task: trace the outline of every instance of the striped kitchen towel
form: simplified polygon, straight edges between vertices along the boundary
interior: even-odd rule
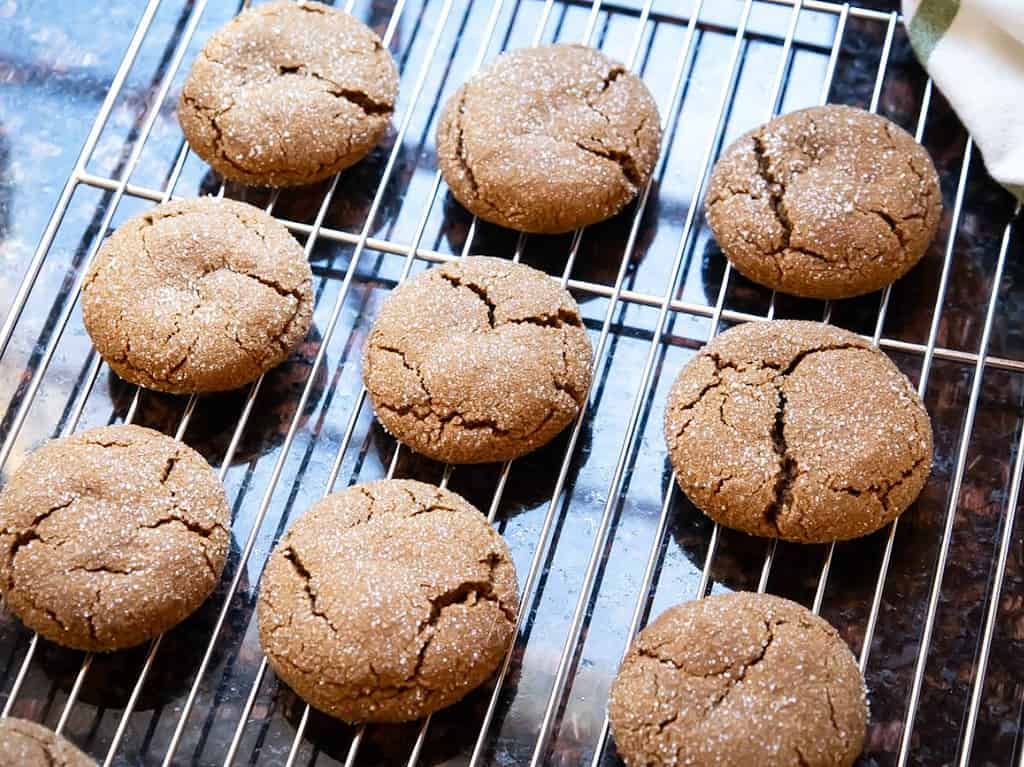
[[[984,158],[988,172],[1020,200],[1024,201],[1024,0],[902,0],[904,17],[912,45],[918,57],[974,138]]]

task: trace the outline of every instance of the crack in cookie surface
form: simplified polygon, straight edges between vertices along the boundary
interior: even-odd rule
[[[852,654],[832,627],[799,605],[773,596],[740,592],[714,596],[670,608],[639,634],[625,658],[610,691],[609,715],[617,746],[628,764],[716,763],[729,764],[771,764],[784,751],[797,747],[813,765],[852,765],[863,744],[867,714],[864,684]]]
[[[245,11],[214,34],[197,57],[182,92],[178,116],[190,145],[224,177],[255,185],[291,186],[316,182],[361,160],[384,135],[393,113],[398,81],[397,70],[390,55],[373,31],[347,14],[321,5],[278,2]]]
[[[88,275],[83,292],[83,313],[87,329],[101,354],[123,378],[147,387],[178,393],[231,389],[247,382],[286,359],[308,330],[312,317],[312,275],[301,248],[283,228],[260,210],[231,200],[201,199],[163,204],[123,225],[104,243]],[[188,228],[184,238],[175,230]]]
[[[7,605],[28,625],[55,642],[78,649],[104,651],[136,645],[182,620],[204,600],[218,581],[226,559],[229,536],[227,498],[209,466],[196,452],[155,431],[132,426],[99,428],[50,442],[31,456],[0,495],[3,588]]]
[[[741,326],[723,334],[687,364],[673,387],[665,417],[665,431],[671,460],[683,490],[698,507],[722,524],[755,534],[813,543],[864,535],[896,517],[916,498],[930,470],[932,438],[927,416],[911,384],[882,353],[848,332],[804,322],[779,321],[761,327]]]
[[[403,721],[416,718],[462,697],[491,673],[510,641],[518,607],[514,571],[507,548],[478,511],[456,495],[432,486],[405,480],[386,480],[353,487],[325,498],[293,525],[269,561],[259,605],[260,639],[272,665],[311,705],[348,721]]]
[[[491,66],[468,81],[446,104],[438,130],[438,162],[455,197],[473,212],[488,221],[524,231],[553,233],[568,231],[615,215],[638,193],[652,173],[660,143],[660,122],[654,101],[641,80],[617,63],[585,46],[557,45],[515,51],[501,56]]]
[[[744,275],[766,286],[789,293],[816,298],[841,298],[874,291],[902,276],[922,257],[937,229],[942,207],[937,175],[926,152],[908,134],[881,117],[849,107],[831,106],[797,111],[777,118],[741,137],[725,151],[712,173],[706,204],[707,218],[724,253]]]
[[[399,287],[383,306],[368,339],[364,354],[364,381],[376,411],[385,428],[419,452],[438,459],[462,463],[509,459],[542,445],[568,424],[583,406],[589,386],[591,345],[572,297],[539,271],[498,259],[470,257],[462,261],[425,272]]]

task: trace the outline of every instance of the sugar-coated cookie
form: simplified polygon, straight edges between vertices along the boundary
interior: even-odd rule
[[[488,678],[502,661],[512,639],[518,605],[515,570],[506,544],[482,514],[455,493],[411,480],[385,480],[354,486],[324,498],[294,523],[270,557],[263,577],[258,609],[260,640],[272,669],[301,697],[317,709],[344,721],[402,722],[416,719],[458,701]]]
[[[427,270],[395,289],[382,307],[364,348],[364,380],[376,413],[385,428],[414,450],[440,461],[462,464],[513,459],[546,444],[574,419],[585,402],[591,375],[592,348],[572,295],[543,273],[530,267],[498,258],[468,257],[463,260]]]
[[[317,2],[272,2],[244,11],[212,35],[192,66],[178,105],[178,119],[191,148],[225,178],[255,186],[292,186],[312,183],[328,177],[360,160],[379,142],[391,120],[398,88],[398,74],[392,57],[372,30],[346,13]]]
[[[884,353],[849,331],[805,320],[744,323],[719,335],[682,369],[670,393],[664,421],[669,455],[682,489],[696,506],[723,525],[753,534],[801,542],[821,542],[865,536],[893,520],[917,498],[929,475],[932,456],[932,433],[928,415],[909,381]]]
[[[601,52],[582,45],[557,44],[509,51],[462,86],[447,102],[437,131],[438,163],[455,198],[479,218],[513,229],[538,233],[565,232],[612,217],[633,199],[649,178],[659,153],[661,131],[656,103],[641,80]]]
[[[727,148],[713,170],[706,200],[706,217],[718,243],[735,268],[751,280],[784,293],[813,298],[836,299],[864,294],[883,288],[908,272],[923,256],[935,234],[943,208],[938,178],[929,154],[911,135],[883,117],[852,107],[832,105],[801,110],[777,118],[748,133]]]
[[[164,434],[138,426],[125,425],[96,428],[49,442],[31,454],[11,477],[0,496],[0,585],[5,605],[29,627],[55,643],[80,650],[107,651],[138,645],[178,624],[199,607],[218,582],[228,553],[230,516],[224,489],[212,469],[198,452]]]
[[[850,649],[831,625],[798,604],[771,595],[740,592],[713,596],[669,608],[637,636],[610,690],[609,718],[617,749],[628,767],[755,765],[767,767],[831,767],[852,765],[863,748],[868,713],[863,679]]]
[[[82,295],[84,324],[99,353],[121,378],[148,388],[177,394],[236,389],[285,360],[309,329],[313,309],[312,274],[302,249],[285,227],[258,208],[230,200],[205,197],[159,205],[121,225],[102,246],[86,278]]]
[[[43,726],[28,720],[7,717],[0,720],[0,767],[96,767],[96,763],[66,739]]]

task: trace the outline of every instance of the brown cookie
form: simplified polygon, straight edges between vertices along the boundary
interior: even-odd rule
[[[41,725],[27,720],[7,717],[0,720],[0,767],[96,767],[96,763],[66,739]]]
[[[722,250],[736,269],[753,281],[785,293],[813,298],[834,299],[866,294],[886,286],[907,273],[922,257],[936,233],[942,206],[937,174],[928,153],[908,133],[884,118],[856,108],[833,105],[802,110],[776,118],[740,138],[727,149],[714,168],[706,201],[706,217]]]
[[[26,459],[0,494],[0,587],[7,607],[29,627],[53,642],[80,650],[105,651],[136,646],[178,624],[200,606],[218,582],[228,552],[230,516],[224,489],[203,457],[189,447],[151,429],[131,425],[96,428],[46,443]]]
[[[205,197],[159,205],[121,225],[101,248],[84,282],[82,302],[85,326],[100,354],[121,378],[148,388],[175,393],[209,392],[232,389],[249,382],[285,360],[310,327],[313,303],[311,271],[300,246],[282,225],[257,208],[240,202]]]
[[[744,323],[719,335],[682,369],[671,391],[664,419],[669,455],[682,489],[695,505],[720,524],[753,534],[799,542],[823,542],[867,535],[893,520],[917,498],[929,475],[932,456],[932,434],[928,415],[909,381],[883,353],[851,332],[806,320]]]
[[[640,79],[595,49],[579,45],[558,44],[512,51],[503,55],[461,87],[446,103],[437,132],[438,163],[455,198],[474,214],[487,221],[518,230],[540,233],[566,232],[612,217],[637,195],[650,176],[658,156],[661,134],[657,105]]]
[[[319,181],[361,160],[382,138],[392,115],[398,87],[398,74],[392,57],[372,30],[346,13],[316,2],[274,2],[244,11],[216,32],[198,55],[182,91],[178,107],[178,117],[190,147],[224,177],[250,185],[293,186]]]
[[[395,289],[381,309],[364,348],[364,381],[378,418],[387,430],[416,451],[434,459],[457,464],[509,460],[545,445],[574,419],[585,402],[590,381],[592,350],[576,304],[570,294],[545,274],[527,266],[496,258],[470,257],[428,270]]]
[[[628,767],[672,765],[757,765],[761,767],[829,767],[852,765],[863,748],[868,714],[863,680],[851,651],[833,627],[798,604],[772,595],[739,592],[712,596],[669,608],[636,637],[609,692],[609,720],[618,750]]]
[[[260,640],[272,668],[295,692],[319,710],[346,721],[399,722],[413,720],[455,703],[487,679],[501,662],[512,638],[518,602],[515,570],[506,545],[482,514],[455,493],[416,481],[386,480],[351,487],[322,499],[295,523],[270,556],[263,578],[258,608]]]

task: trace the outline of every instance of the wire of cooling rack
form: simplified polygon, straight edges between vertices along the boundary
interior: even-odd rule
[[[890,56],[896,27],[897,14],[890,14],[868,111],[877,114]],[[819,614],[824,594],[825,586],[835,548],[834,541],[829,546],[818,581],[818,587],[811,609],[814,614]],[[768,544],[758,583],[757,592],[762,593],[766,591],[779,541],[773,538]],[[931,84],[929,80],[921,107],[915,139],[920,142],[927,117]],[[875,326],[879,333],[884,325],[884,319],[891,293],[891,284],[883,289]],[[826,105],[835,71],[835,59],[830,57],[829,73],[823,85],[819,103]],[[840,17],[832,53],[837,53],[845,30],[846,16]],[[822,323],[830,323],[833,301],[824,301]],[[773,319],[777,294],[773,290],[768,315]],[[709,556],[705,562],[704,573],[708,578],[713,556]],[[718,323],[713,321],[712,334],[716,333]],[[704,593],[700,591],[698,596],[703,597]],[[872,342],[878,344],[877,338]]]
[[[322,339],[280,453],[258,511],[250,534],[243,549],[238,566],[201,663],[180,716],[163,762],[164,767],[170,765],[185,729],[201,683],[214,653],[217,639],[220,635],[249,557],[271,502],[300,422],[300,416],[311,394],[317,371],[323,364],[330,339],[336,328],[361,255],[365,250],[367,237],[377,215],[387,184],[396,165],[404,137],[409,128],[415,105],[424,89],[429,69],[423,68],[413,86],[409,109],[403,117],[379,184],[375,192],[360,235],[324,331]],[[311,255],[321,226],[341,176],[337,174],[333,178],[321,204],[313,231],[307,240],[305,249],[307,258]],[[440,44],[441,36],[453,4],[453,0],[444,0],[437,24],[428,45],[428,59],[432,59]],[[405,4],[399,2],[394,9],[382,43],[387,47]]]
[[[966,767],[970,764],[971,753],[979,712],[981,707],[987,668],[992,646],[1008,560],[1011,548],[1024,467],[1024,430],[1017,445],[1007,504],[1007,509],[1000,538],[996,564],[994,571],[992,592],[988,598],[983,637],[974,676],[965,730],[960,748],[959,767]]]
[[[57,327],[38,364],[32,372],[29,384],[9,429],[7,437],[0,448],[0,471],[4,467],[14,444],[14,437],[20,432],[29,411],[74,309],[75,300],[67,301],[57,323]],[[171,66],[159,86],[154,105],[147,112],[138,139],[133,146],[114,194],[114,199],[107,209],[100,225],[100,231],[106,231],[109,227],[118,204],[125,193],[127,182],[141,155],[147,138],[159,114],[158,105],[163,103],[171,86],[173,75],[180,65],[186,51],[184,41],[175,51]],[[44,236],[44,240],[40,245],[27,274],[20,287],[18,295],[26,298],[43,260],[47,254],[52,243],[52,236],[48,239]],[[71,292],[76,297],[80,293],[88,269],[94,258],[101,242],[97,239],[86,258],[85,263]],[[199,0],[190,18],[185,37],[191,38],[200,19],[206,0]],[[13,327],[24,306],[24,299],[16,303],[9,311],[5,323]],[[51,217],[51,226],[58,225],[63,211],[59,208]]]
[[[431,263],[447,263],[457,260],[459,256],[374,237],[367,237],[366,247],[377,252],[403,256],[413,253],[415,258]],[[612,286],[572,277],[565,284],[571,291],[595,297],[611,298],[613,294]],[[928,345],[900,339],[881,336],[876,343],[883,349],[920,355],[929,353]],[[715,312],[715,306],[674,298],[669,305],[674,313],[711,318]],[[973,352],[936,345],[929,352],[939,360],[964,363],[974,363],[978,356]],[[661,297],[647,292],[623,288],[619,294],[620,302],[658,308],[661,304]],[[324,225],[319,234],[322,239],[345,244],[356,244],[358,235]],[[1024,372],[1024,361],[995,355],[986,357],[986,366],[999,369]],[[766,316],[723,307],[719,319],[731,322],[764,321]],[[162,201],[162,192],[144,185],[128,184],[128,194],[141,200]],[[80,183],[96,188],[109,190],[115,187],[115,182],[92,173],[82,172]],[[279,222],[297,234],[308,235],[312,229],[309,225],[278,216]],[[182,199],[176,195],[170,199]]]
[[[978,359],[973,372],[972,386],[957,456],[954,478],[949,493],[949,501],[945,516],[941,546],[930,593],[926,618],[915,664],[914,675],[897,764],[903,767],[909,758],[914,721],[919,703],[926,663],[929,654],[938,604],[940,597],[960,495],[979,399],[984,372],[985,358],[999,301],[999,290],[1005,268],[1012,228],[1008,223],[1004,230],[978,351]]]
[[[176,72],[180,66],[189,43],[194,34],[205,6],[205,0],[201,0],[192,10],[186,28],[178,42],[170,65],[160,83],[156,96],[145,115],[139,137],[133,147],[118,183],[114,198],[107,210],[100,230],[108,228],[117,206],[124,194],[130,175],[141,155],[146,140],[152,129]],[[51,341],[34,376],[20,408],[5,438],[0,454],[0,468],[4,464],[23,424],[29,408],[70,316],[74,303],[73,299],[67,305],[58,324],[58,329]],[[212,639],[184,712],[180,720],[166,758],[168,764],[173,757],[174,747],[181,736],[203,670],[208,663],[216,637],[223,622],[223,614]],[[221,480],[240,438],[262,379],[262,375],[253,386],[237,425],[221,468]],[[38,635],[34,635],[31,641],[3,710],[3,716],[8,715],[16,699],[38,645]],[[89,653],[83,661],[55,729],[60,732],[65,724],[90,667],[93,656]],[[98,374],[100,363],[98,356],[92,354],[93,359],[80,400],[67,424],[65,432],[69,433],[75,429],[92,385]],[[322,222],[338,182],[337,174],[325,195],[305,248],[308,257],[316,241],[317,228]],[[169,199],[187,154],[187,147],[182,146],[169,179],[166,192],[161,195],[160,202]],[[132,699],[136,701],[160,642],[160,637],[153,642],[148,658],[136,684]],[[383,39],[385,46],[392,36],[404,5],[404,1],[398,0]],[[187,427],[196,403],[196,398],[191,396],[178,429],[177,438],[181,439]],[[125,711],[118,732],[107,756],[107,764],[111,761],[133,706],[128,706]],[[86,259],[86,266],[71,293],[74,298],[80,293],[84,275],[96,253],[99,243],[98,239]],[[138,404],[139,394],[141,390],[137,387],[125,421],[130,423]],[[340,293],[332,316],[336,322],[346,292],[344,288]],[[412,111],[407,115],[391,158],[391,168],[401,143],[400,139]],[[358,257],[358,252],[354,255],[350,265],[346,285],[350,285]],[[415,89],[414,103],[422,90],[426,75],[424,71]],[[378,191],[378,198],[382,194],[390,169],[385,174]],[[36,252],[44,257],[52,238]],[[225,612],[231,595],[237,587],[237,576],[242,572],[241,567],[236,576],[236,581],[225,604]],[[435,33],[433,45],[436,49],[443,23]],[[372,208],[364,228],[368,231],[374,216]],[[33,265],[25,279],[33,279],[38,267]],[[246,550],[251,550],[251,545],[259,526],[257,522]],[[63,215],[64,209],[60,207],[53,215],[54,220]],[[147,15],[143,20],[147,25],[154,9],[147,9]],[[332,328],[330,324],[324,335],[325,343],[329,338]],[[264,506],[269,506],[269,499],[276,481],[271,486]],[[269,213],[278,197],[275,193],[268,208]],[[97,125],[102,128],[101,119],[107,119],[102,113],[97,119]],[[355,0],[349,0],[345,10],[351,10]],[[21,307],[16,305],[10,313],[20,312]],[[141,33],[144,37],[145,29],[140,22]],[[134,57],[135,46],[128,51]],[[218,195],[223,195],[224,189],[222,184]],[[136,32],[135,38],[141,41],[140,33]],[[448,2],[446,8],[450,9],[452,3]],[[297,424],[298,414],[291,433]],[[305,397],[310,392],[307,386]],[[287,451],[282,452],[282,458]]]
[[[84,168],[110,113],[116,94],[113,86],[93,125],[35,253],[5,320],[3,333],[0,337],[0,358],[4,351],[54,238],[77,184],[77,176]],[[171,66],[159,84],[156,98],[145,114],[142,126],[114,191],[115,197],[102,223],[103,230],[108,227],[118,203],[124,195],[128,180],[142,152],[144,144],[158,117],[159,107],[169,91],[173,76],[185,54],[187,40],[182,42],[175,51]],[[32,376],[28,390],[0,446],[0,471],[5,465],[55,351],[73,310],[73,300],[66,305],[57,325],[58,329]],[[114,83],[119,91],[142,42],[158,6],[158,2],[151,3],[137,28],[124,60],[118,70]],[[9,715],[38,646],[38,635],[34,634],[0,716]],[[72,414],[64,433],[74,432],[99,367],[97,363]],[[194,32],[202,11],[201,2],[190,18],[185,36],[189,39]],[[90,664],[91,655],[87,656],[73,689],[76,696]],[[87,269],[83,269],[73,291],[76,296],[80,291]],[[98,248],[98,240],[85,260],[90,264]],[[57,727],[59,733],[65,721],[63,716]]]
[[[613,315],[622,306],[654,307],[658,313],[599,521],[530,757],[532,766],[546,761],[560,724],[560,715],[611,539],[629,458],[639,436],[639,423],[652,393],[657,358],[663,354],[669,320],[677,316],[710,318],[712,336],[721,322],[762,320],[766,317],[725,307],[732,269],[727,266],[713,305],[678,298],[680,277],[693,239],[706,177],[724,138],[727,117],[736,97],[740,62],[749,37],[748,22],[755,6],[782,5],[791,8],[770,97],[769,115],[780,109],[799,20],[804,12],[833,13],[837,19],[823,91],[828,94],[848,17],[888,25],[871,100],[872,110],[878,106],[898,15],[821,0],[743,0],[719,103],[663,295],[627,288],[625,278],[647,203],[649,186],[636,206],[613,285],[571,276],[583,233],[576,232],[561,281],[576,293],[608,299],[594,360],[595,382],[613,331]],[[315,357],[221,607],[163,757],[164,766],[173,763],[198,694],[300,426],[300,421],[364,250],[404,256],[400,283],[418,259],[429,264],[449,262],[470,252],[478,226],[474,218],[459,255],[422,247],[423,236],[442,183],[437,171],[410,243],[370,235],[421,94],[425,92],[431,63],[441,50],[441,42],[455,0],[444,0],[427,48],[426,62],[416,81],[360,232],[355,234],[324,224],[340,176],[333,178],[310,225],[275,215],[296,234],[305,235],[307,258],[319,240],[355,246]],[[958,504],[984,373],[988,370],[1024,371],[1024,360],[988,355],[1011,238],[1011,223],[1003,231],[977,351],[938,346],[938,329],[965,197],[972,147],[968,138],[960,168],[950,229],[927,341],[922,344],[882,336],[891,291],[882,293],[872,340],[886,349],[916,354],[923,359],[919,389],[924,393],[933,359],[973,365],[969,397],[943,524],[943,535],[929,593],[925,625],[916,652],[914,674],[897,757],[900,767],[910,759],[913,733]],[[91,173],[85,168],[159,6],[159,0],[149,1],[0,330],[0,357],[5,352],[76,188],[81,185],[114,193],[101,219],[100,232],[108,230],[120,201],[127,197],[159,202],[171,199],[189,152],[182,143],[162,191],[130,181],[206,6],[205,0],[196,1],[122,168],[115,179]],[[1024,460],[1018,446],[984,620],[984,628],[958,761],[968,765],[1012,540]],[[695,0],[690,12],[654,12],[651,0],[638,7],[594,0],[583,38],[589,41],[595,32],[599,13],[635,16],[638,25],[632,57],[635,63],[648,26],[667,22],[687,29],[672,88],[672,103],[662,122],[668,137],[684,101],[682,82],[692,62],[691,49],[703,3]],[[74,310],[74,299],[101,239],[96,238],[41,358],[35,364],[0,449],[0,469],[9,458]],[[575,422],[532,555],[523,590],[523,616],[531,613],[537,579],[551,550],[562,499],[585,413]],[[657,527],[633,608],[627,640],[639,629],[654,598],[659,560],[673,507],[674,481],[670,480],[663,494]],[[486,757],[491,732],[509,673],[526,640],[518,636],[499,673],[476,736],[470,761],[474,766]],[[162,636],[151,644],[106,754],[104,766],[112,764],[161,645]],[[872,644],[897,529],[895,523],[889,529],[861,651],[863,669]],[[245,697],[223,764],[234,761],[268,669],[263,658]],[[367,397],[363,388],[352,406],[324,491],[332,491]],[[239,446],[263,379],[250,388],[219,469],[222,480]],[[63,431],[76,429],[103,362],[94,354]],[[63,730],[86,682],[93,656],[85,655],[55,727]],[[39,638],[33,635],[2,711],[9,715],[37,653]],[[697,591],[706,592],[721,535],[717,526],[712,529]],[[311,714],[306,706],[288,748],[286,765],[296,762]],[[483,61],[503,10],[499,2],[490,14],[474,68]],[[814,610],[821,608],[835,546],[825,555],[814,597]],[[501,468],[488,514],[494,521],[512,465],[508,463]],[[429,718],[419,726],[407,763],[418,763],[428,736]],[[775,557],[775,545],[767,546],[757,588],[765,590]],[[174,436],[183,438],[198,404],[194,396],[186,404]],[[930,81],[923,96],[915,138],[922,139],[932,94]],[[605,717],[592,759],[595,767],[606,757],[607,721]],[[359,727],[350,743],[344,763],[354,765],[366,730]],[[393,9],[383,38],[389,43],[406,4],[400,0]],[[540,40],[555,0],[546,0],[534,43]],[[140,390],[136,389],[124,420],[132,421],[139,406]],[[398,465],[399,452],[396,444],[386,476],[392,476]],[[513,257],[518,260],[526,247],[526,237],[519,237]],[[774,294],[766,316],[775,316]],[[453,469],[446,467],[441,481],[446,483]],[[266,208],[273,213],[276,194]]]
[[[658,561],[658,557],[667,528],[672,499],[677,487],[674,471],[665,492],[658,523],[646,564],[637,599],[631,617],[627,636],[631,640],[639,630],[647,612]],[[794,5],[790,24],[780,57],[780,63],[772,89],[768,118],[774,116],[780,108],[786,70],[801,8],[799,0]],[[826,102],[831,85],[846,23],[847,15],[844,11],[839,18],[834,35],[833,42],[822,90],[821,102]],[[593,767],[598,767],[603,757],[610,724],[606,713],[597,738],[597,744],[591,763]],[[728,278],[723,279],[715,305],[716,313],[712,320],[712,336],[717,330],[720,316],[728,285]],[[770,544],[757,591],[764,592],[775,546]],[[718,545],[712,545],[708,551],[698,596],[704,596],[710,563]],[[776,297],[774,291],[769,306],[769,317],[774,314]],[[716,542],[719,535],[717,523],[712,530],[712,540]],[[562,694],[562,690],[556,687],[551,696],[552,701]],[[637,397],[637,403],[642,405],[647,396],[646,385],[643,398]],[[659,346],[656,342],[651,348],[651,355]],[[658,338],[665,329],[659,325]],[[879,81],[884,67],[880,67]],[[700,176],[702,185],[705,176]]]
[[[59,199],[44,231],[0,329],[0,358],[6,350],[12,334],[41,268],[46,254],[49,250],[61,221],[87,162],[93,152],[140,49],[159,6],[161,0],[149,0],[142,17],[137,26],[74,164],[74,169],[64,184]]]
[[[673,265],[632,406],[625,437],[622,441],[612,478],[584,576],[584,583],[580,591],[555,675],[553,687],[548,699],[531,760],[531,767],[535,767],[546,757],[551,731],[569,671],[569,665],[575,653],[616,509],[626,466],[643,407],[647,399],[659,343],[669,318],[669,302],[677,290],[677,284],[682,273],[687,247],[700,206],[693,203],[689,208],[673,261]],[[713,160],[724,136],[728,108],[738,83],[739,68],[744,42],[744,35],[753,6],[752,0],[745,0],[733,41],[725,87],[720,97],[710,141],[704,153],[691,199],[700,202]],[[792,17],[775,87],[781,90],[789,50],[795,30],[800,7],[798,2],[793,8]],[[722,297],[727,291],[731,273],[731,264],[726,269],[719,292]],[[772,104],[777,100],[777,93],[772,94]],[[712,320],[712,328],[718,323]]]

